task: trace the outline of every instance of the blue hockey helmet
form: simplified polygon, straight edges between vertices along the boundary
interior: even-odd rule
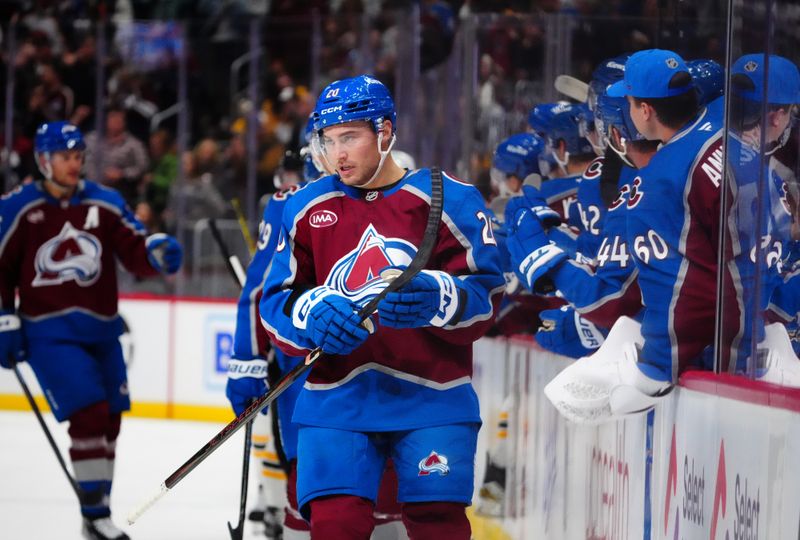
[[[587,107],[579,105],[569,105],[565,110],[553,116],[547,136],[548,145],[553,149],[557,148],[559,142],[564,141],[567,152],[573,155],[593,153],[593,147],[588,138],[588,128],[590,120],[587,116]]]
[[[599,132],[608,139],[611,139],[610,127],[613,126],[617,129],[622,137],[629,141],[644,140],[644,136],[638,131],[634,124],[630,115],[630,107],[626,98],[612,97],[605,94],[598,97],[597,108],[597,113],[595,120]]]
[[[698,101],[701,106],[705,106],[715,99],[722,96],[724,92],[725,80],[725,73],[723,67],[718,63],[713,60],[707,59],[699,59],[697,60],[687,61],[687,67],[698,93]]]
[[[626,53],[625,54],[604,60],[593,71],[592,78],[589,84],[588,100],[587,102],[592,112],[596,114],[596,101],[598,96],[606,93],[608,86],[624,78],[625,69],[625,65],[630,55]]]
[[[507,175],[513,175],[522,180],[532,174],[540,174],[539,163],[539,155],[545,150],[545,143],[538,135],[530,133],[520,133],[511,136],[500,143],[494,151],[492,167]]]
[[[376,79],[366,75],[361,75],[356,77],[336,81],[330,84],[323,90],[318,99],[313,114],[313,129],[318,132],[327,127],[339,124],[357,121],[370,121],[376,132],[380,130],[383,124],[383,120],[388,119],[392,122],[392,133],[396,127],[396,114],[394,102],[386,86]]]
[[[75,125],[65,121],[58,121],[41,124],[37,129],[34,142],[34,149],[35,153],[50,153],[69,150],[84,150],[86,146],[82,133]]]
[[[549,129],[552,117],[559,112],[562,112],[565,108],[570,106],[570,103],[566,101],[558,101],[550,103],[544,103],[534,106],[529,113],[528,118],[528,123],[532,130],[541,136],[545,136]]]

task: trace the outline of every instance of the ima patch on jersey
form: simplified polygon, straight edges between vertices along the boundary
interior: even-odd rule
[[[101,269],[102,244],[97,237],[85,231],[77,229],[69,222],[65,222],[59,234],[42,244],[37,251],[35,259],[36,275],[32,283],[33,287],[56,285],[73,280],[78,285],[84,287],[91,285],[96,282],[100,275]]]
[[[417,249],[410,243],[402,239],[386,237],[378,233],[374,226],[369,225],[361,236],[358,246],[336,262],[332,267],[325,284],[336,289],[355,302],[359,303],[367,300],[377,294],[386,287],[386,283],[380,278],[380,271],[387,266],[407,266],[411,261]]]

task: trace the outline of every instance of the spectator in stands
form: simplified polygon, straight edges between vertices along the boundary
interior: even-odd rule
[[[134,137],[127,131],[125,113],[122,109],[112,108],[107,112],[104,137],[101,141],[95,131],[91,133],[86,137],[87,149],[86,164],[89,175],[95,177],[100,183],[113,187],[119,191],[132,208],[139,198],[142,178],[149,165],[149,159],[145,148],[142,142]]]
[[[62,57],[62,67],[65,84],[72,89],[74,96],[74,110],[69,121],[83,130],[89,131],[90,125],[94,112],[96,96],[95,92],[96,82],[96,43],[93,35],[85,35],[80,40],[78,45],[74,50],[65,52]]]
[[[178,161],[174,137],[168,130],[162,128],[151,134],[149,142],[150,154],[152,166],[150,172],[144,176],[144,202],[149,206],[149,210],[152,215],[150,223],[160,229],[161,215],[166,208],[171,186],[177,177],[178,169]]]
[[[28,101],[28,119],[32,126],[37,126],[42,123],[54,121],[59,119],[68,118],[72,115],[74,106],[74,96],[72,90],[63,84],[60,73],[53,62],[44,62],[38,64],[36,70],[39,83],[33,90]]]
[[[229,205],[222,197],[213,180],[213,174],[208,170],[209,156],[213,155],[216,143],[208,139],[199,142],[194,151],[184,153],[182,161],[185,181],[181,184],[172,183],[164,217],[168,230],[175,230],[179,216],[185,229],[190,229],[201,219],[223,217],[228,211]]]

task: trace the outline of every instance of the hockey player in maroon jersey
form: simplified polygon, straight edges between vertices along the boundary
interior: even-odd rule
[[[475,448],[480,421],[476,396],[470,384],[472,345],[490,326],[504,285],[497,249],[482,199],[475,188],[444,174],[444,214],[427,268],[379,304],[378,316],[372,318],[373,334],[360,325],[355,311],[386,286],[380,271],[409,264],[421,242],[431,199],[431,170],[406,171],[398,167],[389,153],[394,140],[395,114],[393,101],[384,85],[368,76],[334,82],[323,91],[314,113],[316,140],[322,154],[337,172],[302,188],[286,204],[278,244],[259,307],[262,321],[274,344],[295,357],[320,345],[329,356],[315,364],[298,399],[293,419],[299,426],[297,489],[301,510],[311,517],[312,538],[368,538],[375,522],[372,511],[384,462],[391,456],[398,474],[403,520],[411,538],[469,539],[470,529],[463,507],[472,501]]]
[[[69,420],[70,452],[74,475],[82,491],[81,504],[84,538],[101,540],[130,538],[111,521],[109,504],[117,438],[120,428],[121,412],[130,408],[125,365],[119,339],[124,324],[117,312],[116,261],[138,276],[150,276],[178,271],[182,260],[182,249],[175,239],[164,234],[148,235],[117,192],[81,178],[85,146],[81,131],[67,122],[52,122],[39,126],[35,139],[36,160],[45,180],[18,187],[0,200],[0,364],[8,368],[25,359],[30,364],[58,422]],[[15,294],[19,294],[19,307],[15,306]]]

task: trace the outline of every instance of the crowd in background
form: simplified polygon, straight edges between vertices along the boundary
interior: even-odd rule
[[[38,176],[32,153],[33,130],[42,122],[67,118],[88,134],[87,176],[119,189],[149,229],[174,232],[178,214],[188,228],[200,218],[234,217],[229,200],[247,198],[248,158],[255,162],[257,196],[275,191],[273,177],[287,151],[296,152],[302,145],[303,130],[317,90],[332,80],[369,71],[395,91],[398,75],[410,60],[403,50],[413,40],[407,20],[412,6],[419,8],[419,72],[431,73],[465,49],[456,47],[459,30],[472,21],[478,54],[476,119],[469,127],[475,142],[473,155],[457,159],[470,162],[469,177],[487,191],[489,160],[496,144],[507,134],[524,128],[529,109],[544,97],[543,71],[548,39],[547,15],[561,14],[571,36],[570,72],[586,81],[596,63],[620,50],[635,50],[680,41],[699,56],[721,60],[723,24],[695,24],[714,13],[709,2],[687,6],[682,2],[658,2],[575,0],[402,0],[210,1],[94,0],[33,0],[3,3],[0,7],[2,42],[0,49],[0,86],[13,81],[12,114],[1,101],[0,123],[12,118],[10,151],[2,155],[7,189]],[[258,121],[255,149],[248,146],[246,116],[250,106],[246,66],[231,85],[231,64],[250,50],[249,33],[255,20],[264,51],[258,66]],[[167,114],[180,98],[180,53],[186,53],[188,124],[181,157],[177,114]],[[433,155],[441,165],[455,170],[459,165]],[[415,134],[402,133],[406,145]],[[10,131],[3,125],[0,138]]]

